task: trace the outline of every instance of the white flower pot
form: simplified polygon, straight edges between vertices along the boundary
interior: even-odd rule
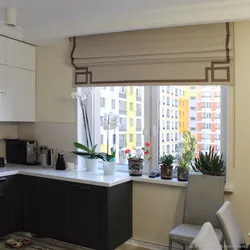
[[[116,171],[116,163],[114,162],[103,162],[103,167],[104,175],[114,175]]]
[[[86,163],[86,170],[92,172],[97,172],[98,168],[98,165],[99,159],[93,159],[87,158],[85,159]]]

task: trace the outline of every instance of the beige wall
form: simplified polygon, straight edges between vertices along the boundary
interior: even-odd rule
[[[76,102],[71,97],[71,92],[75,91],[72,87],[72,81],[73,71],[70,62],[70,54],[71,50],[70,41],[66,40],[56,44],[41,46],[37,46],[37,68],[36,91],[36,123],[20,124],[18,128],[18,132],[19,138],[26,139],[37,140],[40,145],[47,145],[55,150],[70,151],[73,147],[73,143],[77,138],[76,113]]]
[[[225,199],[232,202],[237,214],[240,223],[245,234],[246,240],[249,242],[247,235],[250,230],[250,217],[249,213],[250,209],[250,165],[249,161],[250,139],[250,117],[248,109],[250,96],[250,50],[249,46],[250,42],[250,22],[239,22],[235,24],[235,103],[235,161],[230,166],[229,172],[230,176],[230,181],[233,185],[235,189],[234,194],[225,194]],[[134,219],[133,224],[133,233],[135,239],[162,244],[167,244],[168,240],[168,233],[180,220],[177,215],[180,215],[183,208],[184,196],[183,188],[174,187],[170,188],[166,186],[135,183],[133,194],[133,215]]]
[[[5,123],[0,123],[0,157],[6,157],[5,152],[5,144],[4,140],[1,139],[5,138],[8,138],[13,139],[18,138],[18,128],[17,124]]]

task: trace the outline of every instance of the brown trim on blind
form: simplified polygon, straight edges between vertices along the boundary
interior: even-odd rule
[[[124,84],[128,84],[137,85],[137,83],[141,84],[146,83],[154,83],[158,84],[163,83],[204,83],[211,82],[215,83],[230,82],[230,50],[229,46],[230,38],[230,24],[228,21],[226,24],[226,35],[225,48],[226,56],[225,61],[211,61],[210,67],[205,67],[205,75],[204,79],[165,79],[159,80],[161,79],[149,80],[148,79],[142,80],[129,80],[97,81],[93,81],[93,75],[92,71],[89,71],[88,67],[77,67],[74,62],[74,58],[73,56],[75,51],[76,45],[76,37],[73,37],[73,45],[71,55],[71,62],[75,69],[75,85],[85,85],[90,86],[95,85],[100,85],[104,84],[107,85]],[[215,79],[215,71],[222,71],[222,70],[226,71],[226,79]],[[85,81],[77,81],[77,77],[81,75],[85,75]],[[229,66],[219,67],[223,63]],[[211,79],[209,76],[211,71]]]

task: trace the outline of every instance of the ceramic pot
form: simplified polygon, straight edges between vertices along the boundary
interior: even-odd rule
[[[103,167],[104,175],[114,175],[116,171],[116,162],[103,162]]]
[[[161,165],[161,179],[172,179],[173,166],[163,165]]]
[[[179,166],[178,168],[177,166],[177,173],[178,181],[188,181],[189,171],[190,170],[183,167]]]
[[[142,159],[128,159],[128,163],[129,171],[130,176],[142,176],[143,172],[143,166],[144,160]]]
[[[87,158],[85,159],[86,163],[86,170],[90,172],[97,172],[98,168],[98,165],[99,159],[93,159]]]

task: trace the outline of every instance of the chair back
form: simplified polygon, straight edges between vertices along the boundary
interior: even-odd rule
[[[202,226],[205,222],[210,221],[214,228],[219,228],[219,224],[216,218],[216,213],[223,204],[224,200],[224,177],[220,176],[210,176],[206,175],[190,174],[189,179],[186,197],[185,201],[184,218],[184,223]]]
[[[202,250],[221,250],[222,248],[219,242],[212,225],[210,222],[206,222],[201,228],[198,234],[192,242],[189,247],[189,248],[193,249]]]
[[[228,249],[236,250],[240,249],[240,245],[245,243],[244,236],[238,223],[235,214],[233,210],[232,205],[229,201],[226,201],[216,214],[218,220],[221,226],[226,244]]]

